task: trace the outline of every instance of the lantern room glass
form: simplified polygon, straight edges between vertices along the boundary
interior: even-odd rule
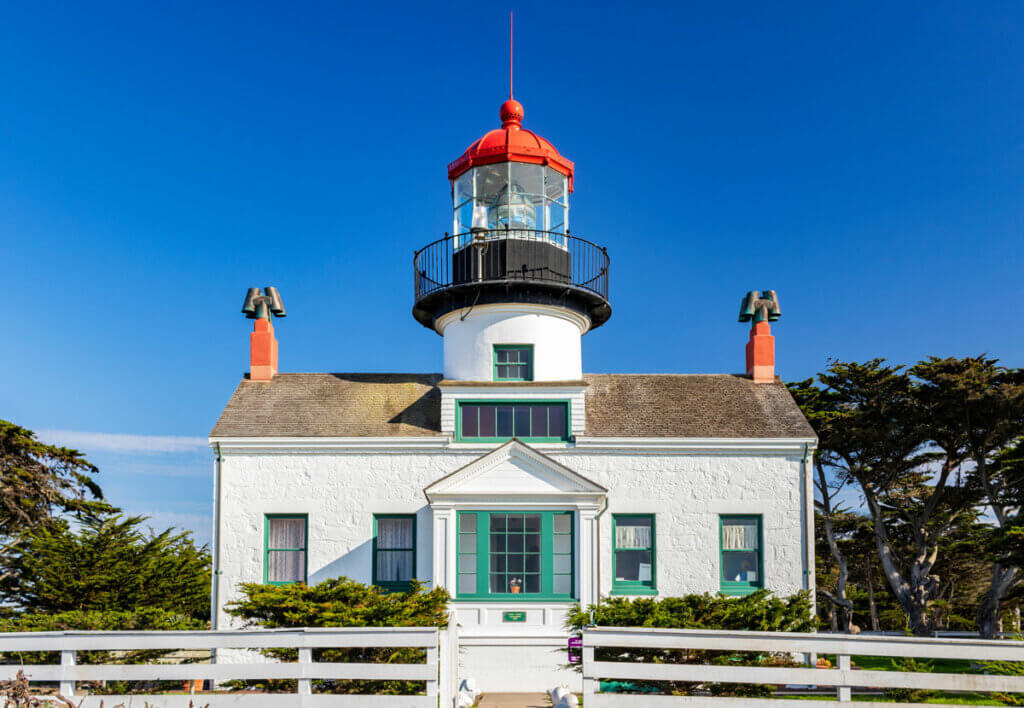
[[[545,237],[560,245],[564,244],[563,236],[568,230],[568,200],[567,178],[557,171],[542,165],[514,162],[506,162],[472,168],[453,181],[454,234],[467,237],[458,239],[459,248],[469,242],[468,234],[474,229],[516,232],[547,232]],[[492,233],[488,238],[503,238],[504,234]]]

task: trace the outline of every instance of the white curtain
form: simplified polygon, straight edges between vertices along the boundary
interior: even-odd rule
[[[305,580],[305,557],[306,523],[302,518],[270,518],[268,522],[268,535],[267,580],[271,582],[296,582]],[[299,550],[269,550],[271,549],[301,549]]]
[[[387,549],[412,549],[414,544],[413,535],[413,519],[394,519],[378,518],[377,523],[377,572],[379,581],[406,581],[413,578],[413,554],[411,550],[405,551],[391,550]]]
[[[619,548],[651,548],[651,530],[650,526],[630,526],[616,525],[616,546]]]
[[[758,545],[758,537],[756,524],[746,523],[724,523],[722,531],[723,550],[730,550],[757,549]]]

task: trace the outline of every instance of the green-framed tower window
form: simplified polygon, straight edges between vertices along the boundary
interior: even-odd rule
[[[721,592],[730,595],[745,595],[751,593],[764,586],[762,517],[758,515],[722,515],[720,519],[720,542]]]
[[[373,524],[373,562],[372,577],[374,585],[396,591],[404,591],[410,587],[410,581],[414,579],[416,570],[416,531],[415,514],[375,514]]]
[[[489,442],[504,442],[514,437],[527,442],[563,442],[569,440],[569,403],[565,401],[460,401],[457,406],[456,441]]]
[[[494,345],[493,355],[494,367],[494,381],[533,381],[533,345]]]
[[[574,530],[573,513],[568,511],[464,511],[458,513],[457,599],[517,601],[574,600]]]
[[[280,585],[307,581],[308,518],[306,514],[265,514],[263,579],[264,583]]]
[[[613,549],[613,575],[612,594],[631,595],[657,594],[656,575],[656,547],[655,516],[651,514],[613,514],[612,519]]]

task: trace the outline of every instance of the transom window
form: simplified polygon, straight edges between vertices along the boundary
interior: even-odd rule
[[[457,439],[486,442],[498,442],[508,440],[514,437],[524,441],[541,442],[561,442],[569,439],[567,402],[458,402]]]
[[[742,515],[721,516],[720,528],[721,558],[721,591],[726,594],[742,595],[751,593],[763,586],[761,516]]]
[[[496,512],[468,511],[458,513],[457,598],[502,599],[514,598],[523,600],[572,599],[574,590],[573,523],[572,512]]]
[[[264,569],[264,582],[277,585],[306,581],[308,524],[306,515],[267,514],[265,518]]]
[[[494,345],[494,380],[499,381],[531,381],[533,377],[532,365],[533,361],[533,345]]]
[[[378,586],[396,590],[406,590],[415,575],[415,515],[378,514],[374,516],[374,529],[373,584]]]
[[[612,590],[614,594],[652,594],[656,593],[655,556],[655,528],[653,515],[617,514],[612,516],[613,536],[613,581]]]

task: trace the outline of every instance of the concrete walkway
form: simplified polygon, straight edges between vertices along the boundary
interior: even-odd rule
[[[485,693],[478,708],[551,708],[551,703],[547,695],[543,693]]]

